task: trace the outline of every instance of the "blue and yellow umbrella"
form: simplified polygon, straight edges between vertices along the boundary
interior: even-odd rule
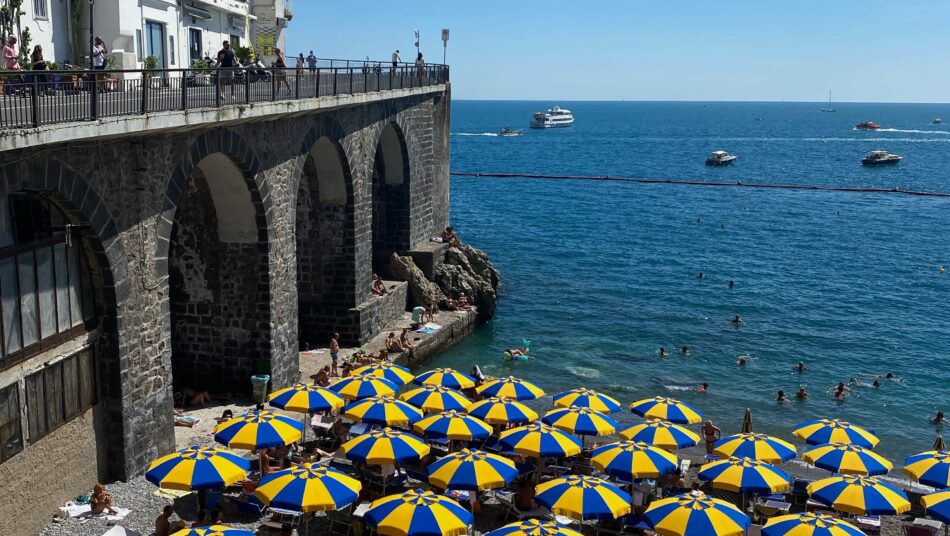
[[[531,422],[538,418],[537,413],[517,401],[495,397],[491,397],[474,403],[468,408],[467,413],[481,419],[490,424],[497,425],[520,424]]]
[[[413,383],[420,385],[428,385],[441,386],[457,390],[466,389],[475,386],[475,380],[470,376],[450,368],[437,368],[419,375],[413,379]]]
[[[867,448],[873,448],[879,443],[879,439],[872,432],[844,421],[836,419],[819,419],[800,424],[792,433],[807,444],[816,445],[831,443],[843,443],[852,444]]]
[[[844,521],[825,514],[809,512],[799,514],[785,515],[771,518],[766,522],[761,531],[764,536],[866,536],[860,529]]]
[[[921,502],[929,516],[942,521],[946,523],[950,523],[950,488],[923,496]]]
[[[475,450],[464,449],[434,461],[428,468],[429,483],[442,489],[468,490],[472,491],[499,488],[504,487],[518,477],[519,473],[513,461],[497,455]]]
[[[214,430],[214,440],[231,448],[254,450],[288,445],[300,440],[302,436],[303,424],[291,418],[266,410],[252,410],[242,415],[217,425]]]
[[[644,443],[667,450],[672,450],[695,446],[701,441],[699,435],[682,426],[662,420],[652,419],[620,431],[620,436],[624,439]]]
[[[452,499],[419,489],[399,494],[391,495],[375,501],[370,506],[369,510],[364,514],[363,521],[383,536],[458,536],[466,533],[469,525],[473,522],[473,515]]]
[[[384,426],[391,426],[412,424],[424,418],[421,410],[405,402],[396,399],[391,396],[374,396],[352,402],[344,408],[344,417],[356,421]]]
[[[593,390],[585,388],[579,388],[573,390],[567,391],[554,395],[553,400],[554,406],[559,407],[566,407],[575,406],[588,408],[601,413],[610,413],[618,411],[623,408],[620,402],[611,397]]]
[[[839,474],[868,475],[884,475],[893,468],[893,464],[881,456],[868,449],[853,444],[837,443],[817,446],[803,453],[802,459],[815,466]]]
[[[477,391],[482,397],[497,397],[518,400],[533,400],[544,396],[544,391],[532,383],[512,376],[502,378],[498,378],[490,381],[479,387]]]
[[[246,478],[250,465],[249,461],[227,450],[211,447],[193,446],[158,458],[150,464],[145,475],[148,481],[162,488],[186,491],[208,489],[222,489]]]
[[[342,451],[348,459],[369,464],[388,464],[401,463],[420,459],[430,453],[430,447],[419,438],[411,434],[404,433],[388,428],[382,428],[356,437],[348,441],[341,446]]]
[[[528,519],[510,524],[491,532],[485,534],[485,536],[583,536],[580,532],[569,528],[552,520]]]
[[[950,488],[950,451],[944,450],[934,450],[907,457],[904,462],[903,472],[922,484],[938,488]]]
[[[311,383],[298,383],[293,386],[281,389],[272,393],[267,397],[270,405],[284,410],[302,413],[315,413],[334,410],[343,407],[345,401],[335,392]]]
[[[678,465],[677,458],[672,454],[664,450],[646,444],[629,441],[621,441],[599,447],[592,452],[591,457],[592,465],[606,474],[634,479],[641,478],[655,478],[676,472]]]
[[[199,527],[183,529],[172,534],[172,536],[254,536],[254,532],[249,530],[237,529],[222,525],[214,525],[207,527]]]
[[[357,368],[351,372],[354,374],[367,374],[383,378],[398,386],[402,386],[412,381],[414,377],[407,368],[388,362],[378,362]]]
[[[488,438],[492,433],[492,428],[482,420],[467,414],[452,410],[436,414],[430,415],[415,424],[413,428],[415,432],[429,437],[468,441]]]
[[[506,448],[515,452],[536,458],[551,456],[557,458],[562,458],[570,456],[576,456],[581,453],[582,448],[580,440],[553,427],[545,424],[530,424],[503,432],[498,438],[500,443]]]
[[[306,463],[267,475],[259,483],[255,491],[256,497],[270,507],[307,513],[311,512],[341,509],[357,501],[362,486],[359,481],[338,470],[311,463]]]
[[[841,511],[857,515],[895,515],[908,511],[911,506],[907,497],[903,491],[874,477],[844,475],[820,480],[813,482],[807,486],[806,490],[811,499]]]
[[[712,498],[699,491],[694,491],[684,495],[653,501],[644,514],[654,531],[662,536],[739,536],[745,533],[751,523],[749,517],[734,505],[721,500]]]
[[[337,380],[328,387],[348,400],[358,400],[375,396],[381,396],[394,395],[399,386],[383,378],[369,374],[351,374],[351,375]]]
[[[640,400],[632,403],[631,408],[632,412],[646,419],[658,419],[680,424],[696,424],[702,422],[702,414],[695,408],[676,399],[667,397],[657,396],[657,397]]]
[[[783,440],[759,433],[753,433],[749,432],[732,435],[721,439],[714,444],[714,453],[723,458],[733,457],[740,458],[746,458],[769,463],[779,463],[790,460],[796,456],[796,448],[791,444]]]
[[[457,390],[442,386],[426,385],[401,394],[400,399],[422,409],[425,413],[438,413],[451,410],[460,411],[465,411],[473,404],[470,400]]]
[[[589,435],[593,436],[614,434],[619,426],[617,421],[606,415],[585,407],[572,406],[565,408],[558,408],[550,411],[542,418],[542,422],[564,431],[579,435]]]
[[[752,493],[765,495],[788,490],[791,486],[791,479],[788,474],[769,464],[746,458],[731,458],[715,461],[705,465],[697,475],[701,480],[709,481],[714,488],[723,489],[734,492]]]
[[[609,482],[599,478],[581,475],[569,475],[537,485],[535,489],[535,501],[558,515],[564,515],[578,520],[597,519],[615,519],[631,512],[631,496]]]

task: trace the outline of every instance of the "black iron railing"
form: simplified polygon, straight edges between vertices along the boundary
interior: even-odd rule
[[[443,84],[449,80],[449,68],[444,65],[427,65],[423,69],[411,64],[392,65],[379,62],[349,62],[349,66],[339,66],[340,60],[333,60],[334,66],[275,68],[242,67],[193,69],[68,71],[0,71],[0,129],[28,128],[51,124],[93,120],[108,117],[138,115],[157,112],[242,105],[261,102],[282,101],[350,94],[359,94]]]

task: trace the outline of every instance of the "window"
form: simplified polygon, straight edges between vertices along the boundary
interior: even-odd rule
[[[189,52],[191,61],[201,60],[203,58],[202,41],[202,33],[200,29],[191,28],[189,31]]]
[[[48,0],[33,0],[34,10],[34,18],[41,19],[48,19]]]
[[[96,399],[94,367],[92,350],[87,349],[43,369],[27,377],[26,382],[27,415],[30,444],[34,443],[63,424],[78,416],[95,404]]]
[[[0,463],[5,461],[23,449],[22,432],[20,414],[19,394],[17,388],[17,383],[0,389]]]
[[[144,60],[143,50],[144,52],[143,39],[143,34],[141,29],[136,29],[136,53],[138,62]]]

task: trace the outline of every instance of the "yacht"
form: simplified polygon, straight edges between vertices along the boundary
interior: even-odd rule
[[[574,118],[571,111],[555,106],[546,112],[536,112],[530,125],[533,128],[550,128],[569,127],[574,123]]]
[[[933,119],[932,124],[939,125],[937,124],[942,124],[942,119],[938,117],[938,118]]]
[[[733,164],[737,157],[724,151],[719,150],[711,153],[704,163],[708,166],[723,166]]]
[[[862,160],[862,165],[896,164],[902,160],[901,156],[882,150],[874,150],[867,154]]]
[[[504,127],[499,133],[500,136],[505,137],[515,137],[523,135],[523,129],[513,129],[508,127]]]
[[[881,128],[880,124],[872,121],[864,121],[857,124],[855,128],[859,130],[877,130]]]
[[[821,112],[836,112],[836,110],[833,106],[833,103],[831,91],[829,91],[828,106],[824,108],[821,108]]]

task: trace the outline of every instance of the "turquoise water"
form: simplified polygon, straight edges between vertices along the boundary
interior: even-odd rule
[[[477,363],[487,375],[513,374],[538,383],[550,394],[583,385],[603,391],[625,402],[656,395],[676,396],[697,406],[728,433],[738,431],[744,408],[752,408],[755,429],[791,439],[793,425],[815,417],[840,417],[876,430],[883,439],[878,451],[896,461],[932,445],[936,430],[929,420],[939,408],[950,412],[950,199],[870,194],[455,177],[452,183],[452,222],[463,239],[486,250],[501,271],[503,284],[497,316],[470,338],[436,359],[436,364],[467,370]],[[820,104],[453,102],[452,171],[507,171],[818,184],[840,186],[889,186],[950,192],[950,125],[930,125],[933,116],[950,117],[950,105],[839,105],[837,114],[819,113]],[[490,136],[502,126],[525,127],[532,112],[555,104],[573,109],[578,122],[571,130],[527,131],[521,139]],[[859,373],[884,373],[890,370],[904,378],[902,383],[887,382],[879,389],[860,388],[841,404],[824,390]],[[880,147],[903,155],[906,159],[896,167],[874,169],[860,166],[862,153]],[[740,156],[732,168],[708,168],[702,164],[707,152],[722,148]],[[529,338],[534,362],[502,362],[503,349],[519,344]],[[810,392],[812,400],[781,405],[774,401],[779,388],[791,397],[801,384]],[[862,120],[879,121],[887,131],[854,132],[853,125]],[[753,356],[743,369],[734,364],[741,353]],[[792,371],[799,359],[808,363],[805,375]],[[736,313],[746,321],[738,330],[729,321]],[[663,360],[656,351],[662,345],[672,354]],[[702,381],[711,384],[707,395],[697,392]],[[688,357],[676,353],[685,344],[692,350]],[[616,416],[625,423],[636,419],[627,413]],[[550,397],[535,405],[547,410]]]

